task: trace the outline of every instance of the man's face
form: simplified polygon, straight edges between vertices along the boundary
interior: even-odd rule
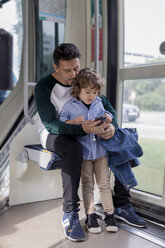
[[[57,67],[54,63],[54,67],[57,77],[57,78],[59,81],[61,83],[65,85],[71,85],[73,81],[74,78],[78,75],[80,68],[80,63],[78,58],[73,59],[68,61],[66,60],[60,60],[59,67]]]

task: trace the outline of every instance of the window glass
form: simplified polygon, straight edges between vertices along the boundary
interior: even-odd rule
[[[124,40],[125,45],[124,64],[126,67],[128,66],[165,62],[165,55],[161,54],[159,49],[161,43],[165,40],[164,29],[165,17],[164,13],[165,7],[165,0],[125,0],[125,16],[125,42]],[[165,51],[165,45],[164,48]]]
[[[65,18],[66,14],[65,15],[66,1],[64,0],[59,0],[61,1],[55,0],[40,0],[39,3],[39,15],[38,36],[38,45],[39,43],[38,52],[39,56],[37,78],[39,79],[44,76],[48,74],[53,72],[53,57],[52,55],[55,48],[57,46],[64,41],[65,22]]]
[[[157,195],[162,196],[163,192],[163,185],[165,165],[165,159],[164,155],[165,147],[165,79],[157,78],[156,79],[134,80],[124,81],[123,111],[122,127],[136,128],[139,135],[139,142],[143,150],[143,155],[140,159],[141,165],[134,168],[133,170],[137,179],[138,183],[137,189],[150,193]]]
[[[2,5],[0,9],[0,29],[2,29],[11,34],[13,38],[13,68],[12,79],[13,89],[17,83],[19,78],[21,61],[22,53],[23,30],[22,5],[21,0],[11,0]],[[0,104],[4,103],[3,102],[8,96],[11,92],[11,90],[5,91],[7,90],[0,90]]]

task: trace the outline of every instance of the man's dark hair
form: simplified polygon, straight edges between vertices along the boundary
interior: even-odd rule
[[[76,58],[80,58],[81,55],[79,50],[74,44],[68,43],[63,43],[61,44],[57,47],[55,49],[53,53],[53,57],[54,63],[58,68],[59,66],[59,61],[62,60],[71,60]]]

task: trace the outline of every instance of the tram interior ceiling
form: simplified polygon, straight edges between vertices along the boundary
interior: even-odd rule
[[[13,36],[8,32],[3,29],[0,29],[0,90],[12,90],[13,88],[12,76],[13,66]]]

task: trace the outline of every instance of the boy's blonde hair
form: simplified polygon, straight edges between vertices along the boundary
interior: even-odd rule
[[[102,93],[103,83],[103,79],[99,76],[95,70],[88,68],[83,68],[85,69],[81,69],[79,73],[75,78],[72,84],[73,88],[71,92],[71,96],[79,98],[78,97],[80,94],[82,88],[87,88],[88,86],[92,89],[94,89],[98,90],[98,95],[100,96]]]

